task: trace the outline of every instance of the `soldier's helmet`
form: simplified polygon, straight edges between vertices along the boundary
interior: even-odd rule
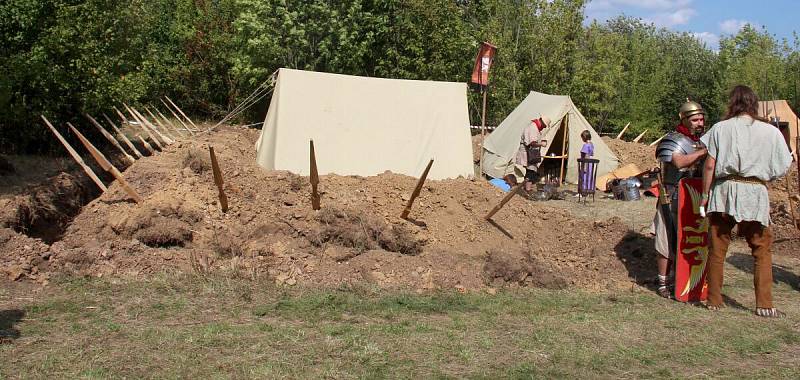
[[[689,117],[697,114],[701,114],[705,115],[706,113],[702,106],[698,103],[687,99],[687,100],[679,109],[679,119],[683,120]]]

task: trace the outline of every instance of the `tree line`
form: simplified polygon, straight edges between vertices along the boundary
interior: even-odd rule
[[[183,109],[202,118],[220,119],[280,67],[377,77],[468,82],[479,41],[489,41],[498,47],[490,84],[487,124],[497,124],[532,90],[555,94],[568,94],[596,129],[605,132],[619,131],[629,121],[632,134],[648,129],[650,139],[675,126],[678,106],[688,97],[705,105],[713,122],[724,113],[726,91],[739,82],[753,87],[762,98],[786,99],[796,108],[800,103],[797,93],[800,82],[800,39],[778,40],[765,29],[746,26],[735,35],[722,37],[719,46],[707,46],[690,34],[661,29],[634,18],[620,17],[601,23],[585,23],[585,0],[65,0],[5,0],[0,6],[0,149],[5,152],[45,152],[56,146],[37,118],[41,113],[61,122],[80,120],[82,112],[98,113],[122,102],[137,104],[157,103],[163,94],[179,101]],[[263,119],[269,99],[265,99],[242,117],[249,121]],[[478,93],[470,93],[470,111],[473,124],[480,123],[480,99]]]

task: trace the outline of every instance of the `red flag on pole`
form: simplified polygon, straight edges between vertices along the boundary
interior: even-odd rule
[[[475,62],[474,68],[472,73],[471,82],[485,87],[488,83],[489,71],[495,55],[496,47],[488,42],[482,42],[477,56]]]

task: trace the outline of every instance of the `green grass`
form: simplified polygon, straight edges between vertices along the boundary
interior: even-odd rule
[[[751,311],[731,307],[715,313],[697,307],[664,300],[646,291],[612,294],[524,289],[489,294],[446,292],[423,294],[381,290],[367,285],[334,289],[279,288],[273,285],[232,279],[164,276],[142,281],[64,279],[22,306],[26,317],[13,325],[21,334],[14,342],[0,345],[0,377],[159,378],[185,377],[200,378],[472,378],[476,379],[562,377],[595,378],[682,378],[689,377],[800,378],[799,354],[800,350],[800,302],[794,289],[779,283],[774,290],[789,318],[766,321],[753,316]],[[745,306],[753,304],[750,275],[729,267],[725,293]]]

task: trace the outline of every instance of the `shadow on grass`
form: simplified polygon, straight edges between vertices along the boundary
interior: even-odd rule
[[[787,267],[773,263],[772,269],[773,271],[773,283],[783,283],[788,285],[794,289],[800,291],[800,276],[799,276],[791,271]],[[753,273],[753,258],[749,255],[731,255],[726,261],[738,269],[751,274]]]
[[[0,310],[0,344],[9,342],[20,337],[20,332],[13,326],[17,323],[25,316],[24,310],[14,309],[8,310]]]
[[[614,247],[614,251],[618,259],[625,265],[629,278],[633,279],[637,284],[644,286],[655,292],[657,288],[655,278],[657,274],[656,255],[658,255],[654,247],[654,238],[634,231],[629,231]]]

